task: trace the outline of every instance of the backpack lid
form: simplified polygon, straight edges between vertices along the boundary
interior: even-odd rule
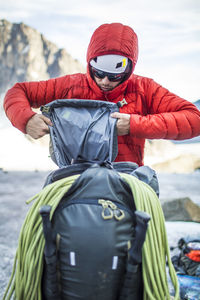
[[[52,159],[60,168],[70,164],[83,161],[102,162],[111,162],[115,160],[118,152],[117,134],[116,125],[117,119],[110,117],[111,112],[119,111],[118,105],[114,103],[96,100],[64,99],[58,99],[42,107],[41,110],[44,115],[51,119],[53,126],[50,126],[50,137],[51,141],[50,154]]]

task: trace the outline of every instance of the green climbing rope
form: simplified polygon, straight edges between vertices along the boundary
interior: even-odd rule
[[[179,300],[179,289],[178,280],[171,260],[165,224],[165,220],[160,202],[155,192],[150,186],[128,174],[120,173],[121,177],[128,183],[131,189],[137,210],[147,212],[151,217],[149,224],[143,249],[143,257],[142,266],[143,270],[144,292],[143,300],[158,300],[171,299],[169,292],[166,268],[166,258],[168,263],[170,276],[174,287],[175,293],[174,299]]]
[[[45,187],[42,191],[26,202],[29,203],[35,200],[27,215],[21,230],[12,273],[8,286],[4,295],[3,300],[10,300],[13,295],[15,300],[42,300],[41,286],[43,267],[43,260],[44,242],[42,227],[42,220],[38,211],[42,205],[48,205],[52,206],[50,217],[51,219],[54,212],[60,201],[69,189],[73,183],[80,175],[76,175],[62,179]],[[175,290],[175,300],[179,299],[179,291],[177,278],[170,258],[170,254],[167,239],[164,217],[160,203],[154,191],[146,184],[131,175],[120,173],[121,177],[130,185],[133,195],[137,210],[145,211],[150,214],[151,220],[149,223],[147,234],[143,249],[143,267],[144,295],[143,300],[166,300],[170,299],[169,290],[167,282],[166,267],[166,257],[168,261],[170,274]]]
[[[45,187],[42,191],[27,201],[27,204],[35,200],[27,215],[19,236],[18,247],[16,253],[13,269],[8,286],[4,295],[3,300],[10,300],[13,294],[15,300],[42,300],[41,287],[41,283],[43,267],[43,255],[40,254],[44,252],[44,240],[42,226],[42,218],[40,217],[39,210],[42,205],[49,205],[52,207],[50,217],[51,219],[54,212],[60,201],[69,189],[73,183],[80,175],[76,175],[62,179]]]

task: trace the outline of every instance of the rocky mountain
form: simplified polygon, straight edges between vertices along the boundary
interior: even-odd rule
[[[0,167],[6,170],[11,169],[20,170],[25,169],[29,170],[44,169],[50,169],[54,167],[48,157],[48,137],[46,137],[35,144],[18,130],[13,127],[6,117],[2,105],[5,92],[17,82],[40,80],[44,80],[55,77],[80,72],[85,72],[85,68],[64,49],[60,49],[53,43],[49,41],[40,33],[36,30],[22,23],[17,24],[4,20],[0,20],[0,108],[0,128],[1,144],[4,146],[0,148]],[[13,145],[15,145],[15,150],[13,154]],[[32,158],[37,156],[36,161]]]
[[[6,20],[0,20],[0,70],[1,68],[0,77],[0,95],[6,93],[4,92],[16,82],[30,81],[35,80],[45,80],[50,78],[78,72],[84,72],[84,68],[77,60],[73,59],[71,55],[67,53],[65,49],[60,49],[53,43],[47,40],[41,33],[23,23],[11,23]]]

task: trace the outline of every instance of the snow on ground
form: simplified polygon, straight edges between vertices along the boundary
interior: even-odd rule
[[[200,224],[195,222],[166,222],[166,227],[168,238],[168,240],[170,247],[176,247],[179,239],[184,237],[185,238],[190,237],[188,238],[196,239],[200,239]]]
[[[49,152],[48,147],[44,147],[37,143],[33,143],[28,139],[18,130],[13,127],[9,127],[0,130],[1,141],[0,154],[0,168],[7,170],[19,170],[23,171],[25,170],[29,171],[42,170],[49,170],[57,168],[49,156]]]

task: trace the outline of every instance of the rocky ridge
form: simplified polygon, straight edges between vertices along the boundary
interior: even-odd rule
[[[0,21],[0,65],[1,69],[0,76],[0,94],[2,94],[16,82],[39,80],[44,80],[55,77],[79,72],[84,72],[84,68],[77,60],[73,59],[71,55],[67,53],[65,49],[60,49],[53,43],[49,41],[39,32],[23,23],[11,23],[4,19]]]
[[[158,172],[169,173],[191,173],[200,169],[200,142],[192,143],[184,141],[183,143],[175,143],[171,141],[167,140],[147,140],[145,146],[145,156],[144,164],[148,165]]]

